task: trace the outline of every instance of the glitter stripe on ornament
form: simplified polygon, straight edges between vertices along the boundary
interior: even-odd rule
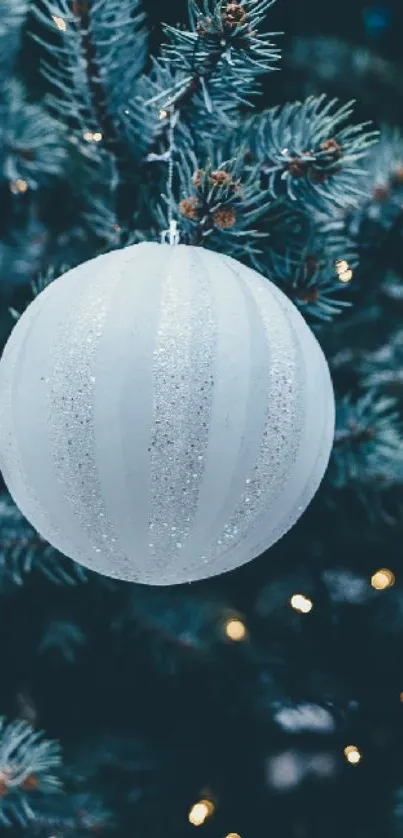
[[[37,531],[45,538],[59,544],[59,548],[62,552],[69,547],[66,543],[61,533],[50,519],[48,509],[38,500],[38,496],[27,475],[26,462],[23,456],[24,450],[16,432],[16,423],[13,417],[15,389],[15,371],[21,358],[24,347],[41,309],[47,289],[40,296],[34,299],[25,313],[24,318],[18,321],[4,349],[0,371],[0,387],[2,394],[0,402],[0,433],[1,469],[4,481],[9,485],[9,470],[12,463],[13,475],[13,485],[12,496],[14,501],[25,515],[25,509],[29,514],[33,511],[37,525]],[[35,415],[28,407],[27,412],[32,424]],[[31,445],[33,436],[31,426],[31,434],[29,438]]]
[[[210,300],[209,285],[196,263],[192,251],[178,247],[172,251],[164,280],[154,356],[153,380],[154,384],[154,396],[150,461],[151,498],[152,518],[149,525],[149,548],[155,556],[154,563],[158,563],[158,555],[164,577],[170,572],[170,563],[177,574],[179,552],[185,549],[195,516],[207,445],[214,380],[212,373],[212,362],[217,338]]]
[[[197,566],[210,558],[206,549],[222,529],[222,508],[233,489],[234,474],[243,451],[248,396],[251,335],[242,290],[216,253],[195,248],[192,257],[199,273],[207,278],[208,286],[209,307],[214,321],[214,329],[217,336],[211,366],[211,375],[214,382],[211,406],[207,420],[208,430],[208,439],[203,463],[204,467],[198,476],[199,488],[198,506],[186,548],[182,556],[182,566],[187,574],[194,561]],[[203,350],[203,345],[199,345],[199,352]],[[199,327],[195,324],[196,336]]]
[[[151,488],[149,463],[153,416],[152,361],[155,345],[162,286],[161,280],[172,256],[172,248],[144,243],[138,246],[142,250],[141,269],[134,272],[130,264],[131,249],[115,253],[114,271],[120,271],[122,278],[112,301],[96,360],[95,374],[103,384],[95,392],[94,410],[98,473],[105,505],[116,530],[121,557],[118,563],[110,564],[104,572],[122,579],[135,578],[136,567],[143,582],[147,582],[147,569],[150,555],[148,526],[151,500]]]
[[[305,402],[306,416],[304,429],[301,435],[298,453],[286,484],[271,508],[270,515],[264,512],[254,528],[251,539],[228,555],[221,558],[216,566],[216,573],[229,571],[239,566],[241,557],[243,563],[251,560],[265,551],[294,525],[316,492],[321,482],[326,465],[329,459],[329,452],[334,433],[335,414],[332,387],[328,367],[323,354],[318,349],[317,342],[308,328],[307,340],[300,343],[303,361],[303,366],[306,371],[306,395]],[[273,289],[273,293],[284,314],[292,322],[303,317],[277,289]],[[318,453],[314,461],[310,465],[311,437],[319,438]],[[319,392],[326,393],[326,399],[320,403],[315,395]],[[278,523],[273,529],[272,520],[278,518]],[[196,578],[204,578],[202,571]],[[290,504],[290,494],[293,499]],[[286,510],[285,515],[280,512]],[[320,381],[321,387],[317,388]]]
[[[291,468],[296,459],[301,440],[301,428],[305,421],[305,409],[302,396],[306,376],[304,366],[299,363],[303,350],[298,333],[278,300],[278,313],[275,317],[274,307],[276,299],[275,292],[269,302],[263,280],[256,282],[256,275],[244,273],[245,288],[249,285],[248,289],[254,300],[271,347],[272,357],[268,378],[268,386],[270,393],[269,403],[264,431],[261,437],[261,447],[248,479],[250,484],[244,490],[241,502],[245,510],[244,523],[244,546],[246,550],[249,542],[253,542],[257,522],[264,513],[269,519],[274,501],[282,494]],[[234,261],[234,270],[238,272],[238,265]]]
[[[24,344],[24,348],[15,370],[15,404],[14,411],[15,433],[18,439],[26,468],[27,482],[42,500],[46,515],[53,522],[50,530],[45,526],[41,534],[57,548],[69,556],[91,551],[91,541],[85,531],[77,523],[72,496],[66,498],[66,487],[60,480],[57,457],[53,457],[53,443],[54,419],[53,406],[49,398],[49,383],[53,381],[55,356],[59,331],[63,325],[73,302],[79,299],[84,290],[81,270],[77,269],[74,276],[65,275],[54,282],[58,284],[58,293],[54,295],[52,285],[39,296],[40,303],[34,329]],[[68,534],[61,540],[58,534],[54,535],[53,528]],[[25,355],[25,346],[29,341],[29,357]],[[65,386],[60,382],[61,390]],[[63,531],[63,521],[66,527]]]
[[[330,455],[330,444],[334,436],[335,412],[332,383],[328,366],[324,355],[312,331],[307,327],[304,341],[299,340],[302,362],[301,366],[305,373],[304,391],[305,396],[301,404],[302,409],[298,417],[299,424],[303,423],[298,452],[294,463],[289,472],[288,480],[283,492],[278,496],[272,511],[279,519],[279,523],[273,533],[277,539],[277,533],[282,534],[293,526],[316,492],[323,478],[323,474]],[[298,310],[275,286],[273,292],[285,316],[295,328],[295,332],[301,336],[301,322],[303,318]],[[311,438],[318,440],[317,454],[312,464],[311,453]],[[255,550],[262,545],[261,539],[253,545]],[[280,515],[280,511],[284,508],[288,510],[287,515]],[[318,398],[324,394],[326,398]]]
[[[112,297],[121,278],[118,272],[112,271],[107,285],[105,281],[105,273],[110,271],[110,254],[94,259],[94,279],[89,283],[83,281],[75,291],[71,288],[71,297],[63,319],[54,335],[52,351],[52,370],[47,387],[50,442],[54,462],[65,497],[65,505],[73,510],[78,528],[85,533],[91,549],[88,558],[88,566],[91,567],[93,553],[116,554],[116,533],[110,521],[102,496],[98,477],[94,430],[94,398],[97,382],[94,372],[95,361],[103,330],[108,317]],[[66,276],[66,282],[70,282],[70,277]]]
[[[289,481],[294,490],[294,500],[291,507],[287,509],[287,513],[281,517],[278,524],[271,532],[274,543],[293,527],[316,493],[323,479],[323,475],[329,460],[329,453],[334,436],[334,426],[335,422],[334,401],[328,396],[323,404],[323,411],[317,411],[321,419],[321,425],[312,423],[310,428],[319,435],[318,454],[307,475],[302,471],[303,465],[303,453],[308,443],[308,435],[302,436],[299,456]],[[317,377],[316,382],[320,381],[326,393],[329,394],[333,391],[329,387],[329,374],[327,366],[324,364],[316,368]],[[259,539],[252,547],[247,554],[251,559],[267,549],[267,543]],[[279,497],[279,506],[284,503],[284,494]],[[313,405],[318,404],[314,400]]]
[[[236,545],[244,536],[245,519],[248,504],[253,502],[253,493],[244,492],[249,488],[248,480],[252,466],[258,458],[260,445],[272,396],[270,389],[269,372],[271,365],[271,347],[254,299],[230,262],[226,266],[221,256],[216,264],[217,255],[200,251],[200,258],[206,274],[210,275],[212,299],[217,297],[216,270],[220,269],[220,283],[223,287],[221,308],[212,302],[213,309],[218,310],[217,327],[221,333],[229,332],[229,344],[226,351],[231,358],[237,375],[245,377],[242,394],[234,401],[227,401],[227,421],[230,426],[234,421],[234,417],[240,413],[242,420],[239,430],[238,448],[232,450],[228,458],[226,472],[227,483],[225,492],[217,502],[214,521],[209,529],[205,528],[203,559],[198,558],[197,553],[186,568],[186,572],[203,564],[208,565],[215,557]],[[239,294],[239,304],[244,322],[245,338],[239,333],[238,328],[231,329],[228,301]],[[227,427],[218,425],[211,417],[211,425],[221,447],[227,435]],[[226,368],[217,356],[214,372],[214,378],[218,385]],[[216,497],[216,490],[212,480],[210,486],[205,486],[205,497]],[[239,506],[240,497],[243,502],[240,510],[234,516],[234,510]],[[210,467],[214,470],[214,459],[210,458]]]
[[[281,490],[285,482],[290,461],[295,457],[299,441],[297,414],[302,383],[297,363],[298,341],[275,300],[268,298],[264,280],[253,275],[253,282],[250,286],[239,274],[238,265],[234,260],[224,256],[225,261],[242,288],[253,336],[252,353],[253,365],[249,368],[250,392],[246,413],[245,438],[251,441],[244,461],[239,461],[228,505],[221,511],[225,524],[216,541],[209,549],[207,569],[212,561],[216,567],[225,569],[237,547],[244,552],[257,520],[263,512],[269,516],[271,502]],[[256,359],[262,359],[261,369],[257,369]],[[257,404],[262,412],[257,415]]]

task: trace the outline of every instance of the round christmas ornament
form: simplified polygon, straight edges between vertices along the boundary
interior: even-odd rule
[[[29,306],[12,331],[0,363],[0,463],[4,479],[15,502],[35,529],[58,550],[85,566],[111,577],[156,585],[175,584],[209,577],[242,565],[265,551],[296,522],[315,494],[327,465],[334,433],[334,397],[327,364],[316,339],[295,307],[270,281],[231,258],[198,247],[144,243],[108,253],[71,270],[45,288]]]

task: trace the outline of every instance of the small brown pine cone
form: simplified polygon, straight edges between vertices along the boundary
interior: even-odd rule
[[[211,173],[210,178],[211,182],[216,186],[231,185],[233,184],[233,178],[229,173],[222,170],[216,170]]]
[[[387,186],[379,184],[379,185],[374,187],[373,192],[373,198],[376,202],[380,203],[384,203],[388,199],[389,195],[389,190]]]
[[[72,9],[73,13],[76,17],[80,17],[88,12],[88,4],[87,0],[73,0]]]
[[[288,170],[290,174],[294,177],[303,177],[307,174],[308,165],[305,161],[299,158],[293,158],[288,164]]]
[[[403,163],[400,164],[396,165],[396,166],[393,171],[393,180],[395,184],[403,185]]]
[[[200,213],[200,205],[198,199],[195,197],[191,196],[187,198],[180,201],[179,208],[180,213],[186,218],[192,220],[198,220]]]
[[[339,160],[342,155],[342,149],[340,145],[336,139],[332,138],[321,143],[320,148],[321,150],[330,154],[334,160]]]
[[[5,770],[0,770],[0,798],[4,796],[9,793],[10,789],[10,776],[6,768]]]
[[[196,25],[196,30],[199,35],[203,37],[207,34],[212,23],[213,22],[211,17],[210,16],[206,16],[206,17],[199,20]]]
[[[301,302],[308,303],[315,303],[319,298],[319,289],[316,287],[309,288],[302,288],[297,290],[294,295],[297,300],[298,298]]]
[[[197,188],[201,185],[203,176],[204,174],[204,170],[199,169],[194,172],[192,179],[193,183]]]
[[[312,168],[310,174],[312,181],[318,184],[322,184],[325,183],[329,176],[329,172],[323,169]]]
[[[305,265],[307,277],[310,279],[315,275],[319,267],[317,259],[314,255],[308,255],[305,261]]]
[[[235,209],[231,206],[224,206],[217,208],[213,215],[213,221],[215,226],[221,229],[230,229],[235,225],[236,221],[236,214]]]
[[[223,13],[223,21],[226,26],[234,27],[245,22],[246,17],[246,13],[245,9],[241,4],[233,2],[227,3],[227,5]]]
[[[27,777],[26,778],[21,785],[21,788],[25,791],[33,791],[37,789],[39,785],[39,783],[37,777],[33,774],[32,774]]]

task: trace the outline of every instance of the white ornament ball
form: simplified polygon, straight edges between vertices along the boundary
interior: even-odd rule
[[[58,550],[87,567],[113,578],[157,585],[175,584],[209,577],[236,568],[264,552],[296,522],[315,494],[327,465],[334,435],[334,398],[328,367],[318,342],[295,307],[272,283],[230,257],[197,247],[143,243],[103,255],[69,271],[40,292],[18,321],[7,343],[0,364],[0,463],[6,485],[20,510],[39,533]]]

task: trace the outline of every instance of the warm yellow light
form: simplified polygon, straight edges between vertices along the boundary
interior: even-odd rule
[[[353,745],[348,745],[344,750],[344,754],[347,760],[351,764],[358,764],[361,759],[361,755],[357,747]]]
[[[189,812],[188,818],[190,823],[195,826],[199,826],[203,824],[207,818],[213,814],[215,808],[213,803],[209,800],[203,799],[197,803],[192,806]]]
[[[302,613],[308,613],[313,609],[313,604],[311,600],[302,594],[295,594],[291,597],[290,604],[293,609]]]
[[[234,641],[240,641],[245,639],[247,632],[245,625],[239,618],[230,618],[225,625],[225,631],[228,638]]]
[[[395,581],[395,576],[391,570],[383,568],[375,572],[371,578],[371,586],[377,590],[384,590],[394,585]]]
[[[18,193],[22,194],[26,192],[28,189],[28,185],[26,181],[22,179],[17,179],[17,180],[10,183],[10,189],[13,194],[17,194]]]
[[[98,131],[98,132],[85,131],[83,134],[83,138],[88,142],[100,142],[103,138],[103,137],[102,133]]]
[[[351,269],[348,269],[348,270],[339,275],[339,281],[343,283],[348,283],[352,280],[353,276],[353,273]]]
[[[165,119],[168,115],[168,113],[165,109],[161,109],[159,112],[159,119],[161,120]]]
[[[338,260],[335,264],[337,274],[340,282],[347,283],[351,281],[353,277],[353,272],[350,267],[346,260]]]
[[[66,21],[62,18],[58,16],[53,15],[52,18],[57,27],[60,31],[65,32],[67,28],[67,26]]]
[[[232,832],[227,834],[226,838],[241,838],[241,837],[238,833],[234,833]]]
[[[345,271],[344,274],[340,274],[339,279],[340,282],[351,282],[353,275],[351,268],[349,268],[348,271]]]
[[[403,690],[400,694],[400,700],[403,704]]]

